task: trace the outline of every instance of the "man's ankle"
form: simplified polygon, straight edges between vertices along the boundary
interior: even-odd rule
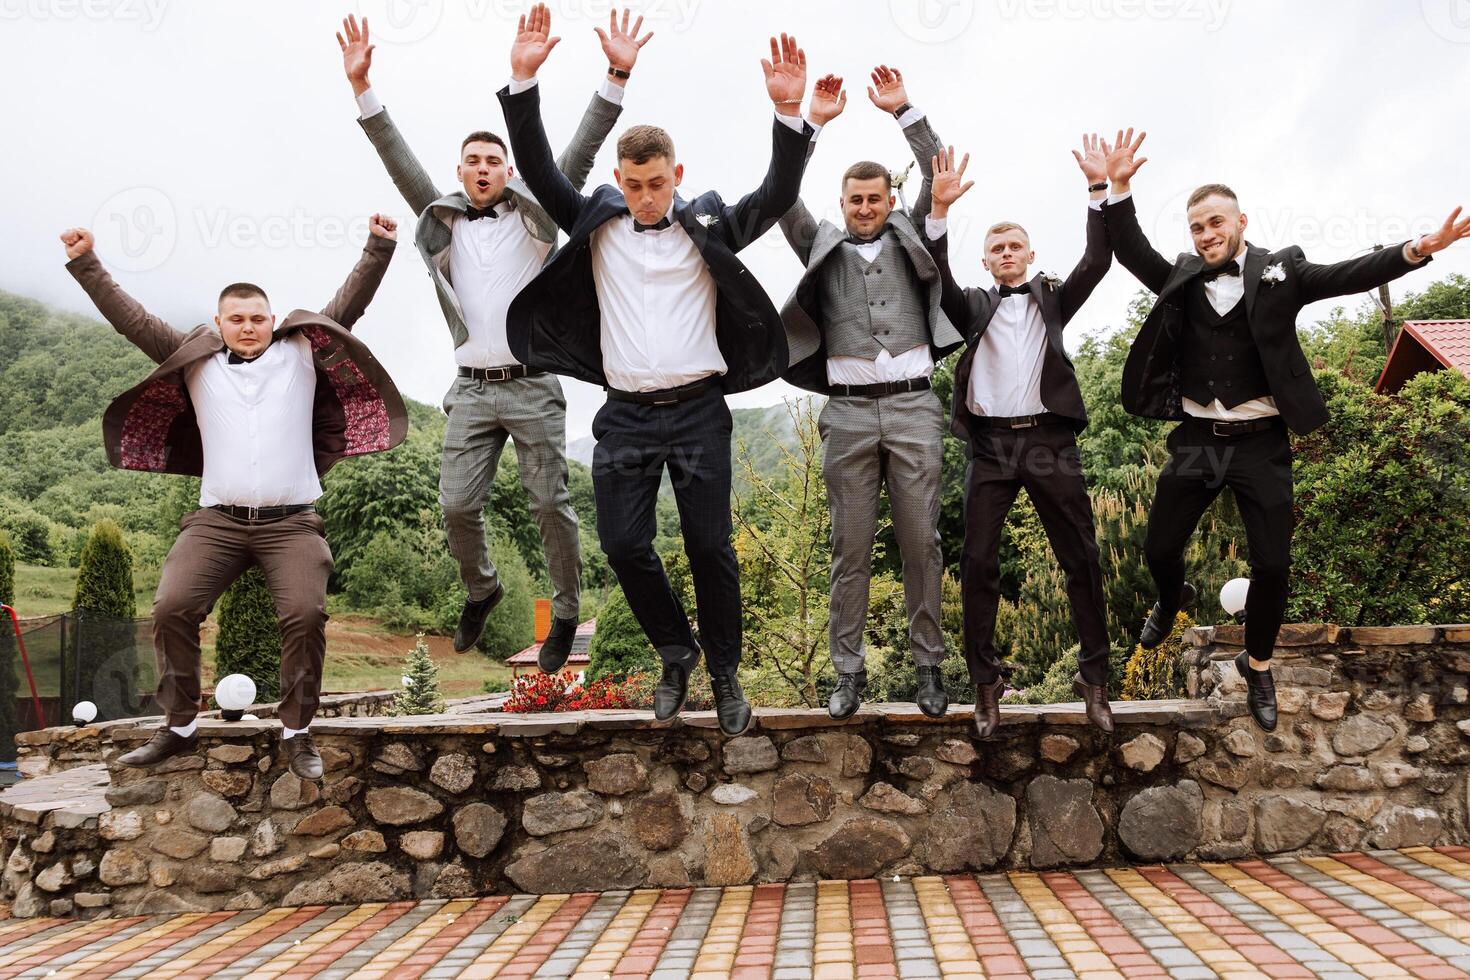
[[[191,737],[195,734],[197,727],[197,718],[193,718],[184,723],[170,723],[168,727],[170,731],[179,736],[186,738]]]
[[[1253,657],[1248,657],[1248,664],[1251,669],[1258,671],[1268,671],[1272,665],[1270,659],[1264,660],[1258,660]]]

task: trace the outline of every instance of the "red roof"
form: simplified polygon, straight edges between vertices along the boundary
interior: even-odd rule
[[[596,618],[580,623],[574,636],[572,649],[567,664],[589,664],[588,650],[595,628]],[[511,666],[536,666],[541,643],[537,642],[508,658],[505,663]]]
[[[1415,374],[1447,368],[1470,377],[1470,320],[1441,320],[1437,321],[1406,321],[1395,340],[1375,389],[1383,393],[1394,393]]]

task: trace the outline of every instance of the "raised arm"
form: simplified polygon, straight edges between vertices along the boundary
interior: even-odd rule
[[[985,289],[968,289],[959,285],[953,274],[948,253],[947,217],[949,208],[975,184],[963,179],[969,157],[967,153],[956,165],[953,147],[941,149],[929,159],[929,172],[933,174],[931,211],[926,215],[921,236],[941,275],[941,309],[967,341],[973,341],[972,331],[977,323],[987,320],[992,296]]]
[[[1107,163],[1102,141],[1096,133],[1083,135],[1081,152],[1074,150],[1073,154],[1086,180],[1091,200],[1087,211],[1086,244],[1084,254],[1062,285],[1060,296],[1060,310],[1064,327],[1072,319],[1104,277],[1111,266],[1112,254],[1107,225],[1101,206],[1107,195]]]
[[[370,233],[362,255],[344,283],[322,311],[322,315],[350,330],[366,310],[382,280],[395,249],[397,224],[393,218],[375,213],[370,220]]]
[[[1408,242],[1338,263],[1322,265],[1308,262],[1297,247],[1293,250],[1302,298],[1306,302],[1370,290],[1425,264],[1433,254],[1460,240],[1470,237],[1470,217],[1461,218],[1461,208],[1457,207],[1435,232],[1423,236],[1416,242]]]
[[[811,249],[818,231],[818,223],[799,196],[797,201],[778,221],[783,235],[804,267],[809,263]],[[829,74],[815,83],[808,111],[808,119],[818,133],[842,112],[846,103],[846,96],[841,77]],[[808,163],[815,149],[817,137],[814,133],[806,148],[806,159]]]
[[[757,239],[797,203],[813,130],[801,120],[800,109],[806,82],[806,58],[795,38],[782,33],[779,41],[771,37],[771,59],[761,61],[768,93],[778,117],[773,124],[773,148],[767,172],[760,186],[740,199],[735,205],[727,207],[718,225],[732,250],[739,251]]]
[[[421,214],[428,205],[441,196],[434,183],[406,142],[372,89],[369,76],[375,46],[370,41],[368,21],[366,17],[359,23],[353,14],[343,21],[343,31],[336,34],[342,54],[344,69],[358,103],[360,114],[359,123],[380,157],[391,179],[415,215]]]
[[[162,363],[182,344],[185,334],[174,329],[161,319],[147,312],[141,304],[119,287],[102,265],[94,250],[95,241],[91,232],[83,228],[71,228],[60,235],[68,260],[66,268],[88,294],[101,314],[112,326],[156,363]]]
[[[1148,159],[1135,157],[1147,134],[1141,131],[1135,141],[1131,127],[1126,133],[1120,130],[1114,145],[1102,141],[1112,193],[1104,209],[1108,235],[1113,250],[1120,262],[1148,289],[1156,294],[1161,292],[1173,267],[1172,263],[1152,247],[1138,223],[1135,206],[1131,193],[1131,178]]]
[[[932,162],[935,155],[943,151],[944,145],[930,125],[925,114],[910,103],[900,70],[886,65],[881,65],[873,69],[867,95],[876,107],[897,118],[923,178],[916,198],[908,213],[911,220],[917,228],[931,209],[931,191],[933,175]]]

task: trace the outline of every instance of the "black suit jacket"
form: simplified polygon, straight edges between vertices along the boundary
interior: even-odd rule
[[[1087,416],[1073,366],[1063,344],[1063,331],[1110,269],[1112,258],[1106,223],[1100,210],[1088,207],[1085,254],[1060,286],[1049,285],[1042,273],[1029,280],[1028,287],[1040,307],[1047,335],[1041,379],[1041,397],[1046,410],[1067,417],[1079,433],[1087,425]],[[994,317],[999,299],[997,292],[989,288],[960,287],[955,280],[948,258],[948,235],[932,241],[923,235],[939,266],[944,284],[944,311],[966,339],[967,347],[957,364],[954,385],[951,428],[955,435],[975,442],[977,435],[967,398],[972,367],[978,342]]]
[[[514,95],[506,87],[499,92],[512,148],[524,180],[548,214],[568,233],[569,241],[513,300],[507,314],[508,342],[517,359],[529,366],[607,387],[601,356],[601,315],[593,277],[591,235],[601,224],[629,212],[620,188],[605,184],[584,197],[557,168],[540,116],[539,85]],[[717,288],[716,339],[728,369],[720,384],[727,394],[752,389],[777,379],[787,366],[788,352],[780,314],[764,290],[735,254],[766,232],[797,201],[811,129],[799,131],[773,120],[773,153],[762,184],[731,207],[711,190],[689,201],[676,197],[673,218],[685,228],[706,263]]]
[[[1370,290],[1420,267],[1405,260],[1402,244],[1328,266],[1309,262],[1298,245],[1273,252],[1249,244],[1243,271],[1245,302],[1250,331],[1259,352],[1273,398],[1284,421],[1295,433],[1306,434],[1328,421],[1326,406],[1299,342],[1295,321],[1303,305],[1323,299]],[[1195,253],[1181,253],[1172,263],[1151,247],[1138,222],[1132,196],[1104,207],[1109,236],[1118,260],[1158,297],[1155,306],[1131,346],[1122,379],[1122,404],[1130,413],[1148,418],[1183,419],[1177,347],[1185,322],[1184,286],[1203,269],[1203,260]],[[1281,281],[1265,282],[1262,275],[1280,265]]]

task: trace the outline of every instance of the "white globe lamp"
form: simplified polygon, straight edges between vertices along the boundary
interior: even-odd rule
[[[73,723],[79,727],[89,724],[96,719],[98,712],[97,706],[91,701],[82,701],[75,704],[72,710]]]
[[[1250,578],[1236,578],[1225,583],[1220,592],[1220,603],[1225,612],[1235,618],[1238,623],[1244,623],[1246,602],[1250,586]]]
[[[220,679],[215,688],[215,699],[220,707],[222,717],[228,721],[241,721],[245,709],[254,703],[257,691],[254,681],[246,675],[236,673]]]

